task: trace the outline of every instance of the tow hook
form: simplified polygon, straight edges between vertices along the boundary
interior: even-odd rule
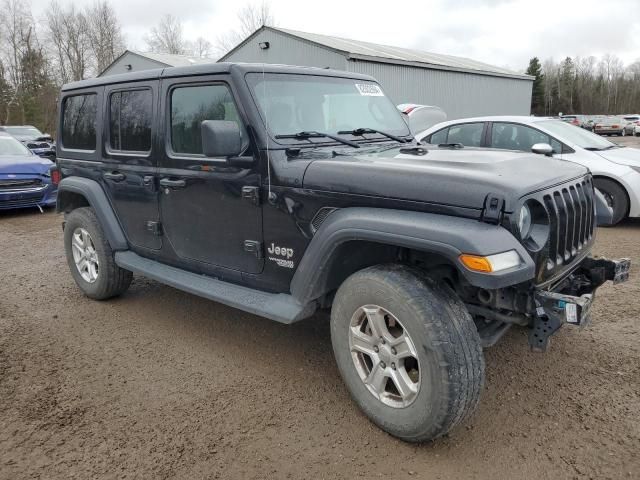
[[[551,336],[565,323],[576,326],[583,327],[589,323],[591,306],[593,299],[593,294],[585,294],[579,297],[546,291],[537,291],[535,295],[536,313],[534,317],[532,329],[529,334],[529,345],[534,352],[546,352]]]

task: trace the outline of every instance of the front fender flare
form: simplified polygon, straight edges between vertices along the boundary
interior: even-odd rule
[[[104,191],[97,181],[86,178],[80,177],[66,177],[59,182],[58,191],[58,197],[57,212],[64,210],[64,206],[60,203],[62,198],[64,198],[64,192],[70,192],[81,195],[84,197],[95,212],[97,217],[111,247],[114,251],[123,250],[127,250],[129,246],[121,226]]]
[[[473,286],[490,289],[500,288],[534,279],[536,266],[530,255],[509,231],[498,225],[490,225],[476,220],[429,213],[358,207],[337,210],[326,219],[308,246],[291,283],[291,295],[302,303],[317,299],[324,293],[323,288],[325,277],[339,245],[349,241],[368,241],[440,254],[452,262]],[[464,253],[486,256],[515,249],[523,260],[521,265],[504,271],[485,274],[471,271],[461,264],[459,256]]]

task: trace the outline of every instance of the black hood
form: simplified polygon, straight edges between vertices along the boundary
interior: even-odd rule
[[[400,153],[400,148],[378,152],[315,160],[309,166],[304,176],[303,184],[304,188],[451,205],[470,208],[482,209],[487,194],[496,193],[504,196],[506,203],[505,207],[507,212],[513,211],[514,205],[521,196],[585,175],[588,170],[581,165],[544,156],[519,152],[468,148],[457,150],[431,148],[426,155],[420,156]]]

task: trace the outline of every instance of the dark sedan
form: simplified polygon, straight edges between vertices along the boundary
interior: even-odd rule
[[[0,130],[9,134],[21,142],[34,153],[37,155],[48,158],[55,163],[56,149],[55,142],[51,136],[47,134],[44,134],[34,126],[26,125],[18,126],[12,125],[14,126],[1,126]]]

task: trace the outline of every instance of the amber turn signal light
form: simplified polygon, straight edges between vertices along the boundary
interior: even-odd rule
[[[462,254],[459,258],[464,265],[471,270],[476,271],[488,273],[492,272],[493,270],[492,266],[489,260],[485,257],[467,254]]]

